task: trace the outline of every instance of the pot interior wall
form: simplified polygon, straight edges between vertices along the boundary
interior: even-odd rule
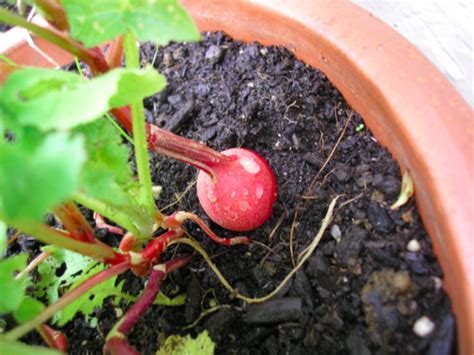
[[[446,277],[445,285],[452,300],[458,324],[460,353],[472,353],[474,346],[472,335],[474,331],[474,273],[469,270],[469,262],[474,256],[470,218],[473,214],[471,203],[473,171],[469,156],[474,138],[471,122],[472,110],[436,68],[413,46],[394,31],[365,11],[353,4],[338,2],[304,2],[297,6],[286,1],[269,1],[262,0],[246,3],[229,1],[215,2],[184,0],[183,4],[191,13],[201,31],[224,31],[234,38],[245,41],[258,41],[267,45],[282,45],[293,51],[298,58],[323,71],[341,92],[354,109],[359,112],[377,139],[391,151],[403,170],[408,169],[415,183],[417,203]],[[457,181],[453,181],[453,171]]]

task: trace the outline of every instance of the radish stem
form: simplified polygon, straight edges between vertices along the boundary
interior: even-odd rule
[[[155,204],[152,192],[152,186],[151,175],[149,166],[148,151],[148,146],[147,142],[145,120],[142,101],[138,101],[131,104],[131,110],[135,152],[135,157],[139,182],[140,183],[139,200],[145,207],[150,214],[154,214],[156,210]],[[124,37],[123,44],[125,52],[126,63],[126,67],[135,69],[140,67],[139,57],[139,53],[135,36],[129,31]]]

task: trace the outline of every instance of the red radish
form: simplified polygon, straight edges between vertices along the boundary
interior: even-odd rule
[[[246,231],[254,229],[260,226],[270,217],[274,203],[276,199],[277,187],[274,175],[270,167],[263,157],[252,151],[241,148],[233,148],[220,153],[235,158],[230,161],[226,161],[212,167],[215,179],[201,169],[197,181],[197,194],[202,207],[208,216],[217,224],[227,229],[235,231]]]
[[[276,199],[277,187],[276,180],[272,171],[265,159],[255,152],[242,148],[229,149],[219,153],[204,145],[182,137],[177,136],[170,132],[149,124],[148,129],[148,142],[151,149],[166,156],[183,161],[200,169],[197,181],[197,192],[200,203],[204,210],[214,222],[227,229],[237,231],[246,231],[254,229],[263,224],[271,215],[273,205]]]

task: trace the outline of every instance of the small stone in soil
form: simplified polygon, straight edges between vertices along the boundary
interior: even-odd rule
[[[335,224],[331,227],[330,232],[331,236],[335,239],[338,244],[341,240],[342,233],[341,232],[340,227],[336,224]]]
[[[415,239],[411,239],[407,245],[407,250],[411,252],[419,252],[421,250],[421,246],[419,242]]]
[[[413,327],[413,329],[414,333],[420,337],[425,337],[432,333],[435,328],[435,324],[432,322],[430,318],[426,316],[423,316],[416,320],[416,321]]]
[[[271,300],[260,304],[250,305],[243,319],[249,324],[267,324],[294,321],[298,321],[303,315],[302,301],[301,298],[293,297]]]
[[[213,64],[215,64],[219,62],[222,58],[225,52],[225,49],[221,47],[215,45],[211,45],[207,50],[205,54],[205,59],[206,59]]]

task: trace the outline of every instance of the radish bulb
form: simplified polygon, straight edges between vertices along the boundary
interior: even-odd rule
[[[197,194],[201,205],[208,216],[217,224],[224,228],[235,231],[246,231],[254,229],[262,225],[271,215],[277,192],[277,186],[274,174],[265,159],[255,152],[241,148],[232,148],[220,153],[233,158],[229,161],[223,161],[212,167],[213,177],[201,169],[198,175],[197,182]]]
[[[255,152],[242,148],[229,149],[222,152],[218,152],[202,144],[174,134],[153,125],[148,125],[148,145],[153,151],[194,166],[200,169],[197,181],[197,195],[203,209],[214,222],[227,229],[237,231],[246,231],[254,229],[263,224],[271,215],[273,205],[276,199],[277,187],[275,176],[265,159]]]

